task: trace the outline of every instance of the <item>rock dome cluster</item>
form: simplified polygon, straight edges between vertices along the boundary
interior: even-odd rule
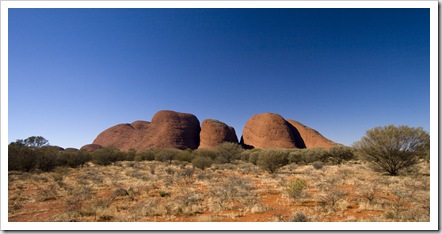
[[[125,151],[132,149],[136,151],[141,151],[150,147],[163,148],[191,149],[204,148],[213,148],[224,142],[233,142],[238,143],[238,138],[234,128],[218,120],[208,119],[204,120],[201,124],[195,115],[187,113],[183,113],[167,110],[163,110],[156,113],[152,118],[151,122],[139,120],[132,123],[120,124],[116,125],[105,130],[98,135],[92,144],[85,145],[80,149],[91,151],[104,147],[110,147]],[[247,122],[244,128],[240,143],[245,148],[306,148],[319,147],[328,148],[337,144],[324,137],[319,132],[293,120],[287,120],[278,114],[270,113],[264,113],[252,116]]]

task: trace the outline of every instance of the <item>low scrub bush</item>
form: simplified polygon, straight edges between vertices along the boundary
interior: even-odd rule
[[[139,152],[136,153],[134,159],[136,161],[151,161],[155,160],[155,150],[153,149],[149,149]]]
[[[275,171],[288,163],[288,151],[277,149],[267,149],[261,151],[258,158],[257,163],[258,166],[271,173],[277,172]]]
[[[305,180],[297,178],[289,182],[286,188],[286,191],[289,197],[295,199],[301,198],[304,194],[304,191],[307,187],[307,183]]]
[[[172,162],[177,156],[177,155],[182,152],[178,149],[172,148],[167,148],[163,149],[160,149],[156,151],[155,156],[155,160],[163,162],[169,162],[169,164],[172,164]]]
[[[216,159],[217,163],[230,163],[235,160],[239,160],[241,157],[242,152],[244,151],[240,145],[236,143],[230,142],[224,142],[216,147],[215,150],[217,154]]]
[[[110,148],[101,148],[91,153],[92,162],[98,165],[102,165],[104,166],[109,165],[117,161],[121,161],[124,157],[124,153],[116,149]]]
[[[315,161],[317,162],[313,162],[312,165],[314,168],[318,170],[323,168],[324,164],[324,163],[320,161]]]
[[[187,150],[182,150],[176,154],[176,155],[175,159],[181,161],[188,162],[192,162],[192,161],[195,157],[194,153],[189,149],[185,149]]]
[[[212,159],[207,157],[197,156],[192,161],[192,165],[197,168],[199,168],[203,170],[206,168],[208,168],[213,164],[213,160]]]

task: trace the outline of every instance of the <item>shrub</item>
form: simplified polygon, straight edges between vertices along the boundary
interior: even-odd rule
[[[333,161],[338,164],[342,163],[342,161],[348,161],[354,159],[355,159],[354,150],[352,147],[340,146],[334,146],[329,149],[329,154]]]
[[[253,150],[249,150],[249,162],[255,165],[257,165],[258,159],[260,154],[260,150],[258,149],[251,149]]]
[[[172,162],[180,152],[180,150],[175,148],[163,148],[165,149],[160,149],[156,151],[155,156],[155,160],[159,161],[164,162],[168,161],[170,165]]]
[[[257,161],[257,165],[265,170],[266,170],[271,173],[273,173],[278,169],[288,163],[288,152],[283,150],[277,149],[268,149],[264,150],[260,153]]]
[[[288,159],[289,163],[304,164],[306,163],[306,153],[307,149],[294,149],[296,150],[292,150],[289,152]]]
[[[192,160],[192,165],[203,170],[206,168],[210,167],[213,163],[213,160],[211,158],[198,156]]]
[[[291,222],[309,222],[309,220],[305,214],[301,212],[297,212],[291,220]]]
[[[192,161],[195,157],[195,156],[192,151],[191,149],[185,149],[187,150],[182,150],[179,152],[177,154],[175,158],[177,160],[181,161],[192,162]]]
[[[304,191],[307,187],[307,183],[306,181],[302,179],[297,178],[294,180],[290,181],[286,188],[286,192],[287,192],[289,197],[295,199],[299,198],[303,195]]]
[[[133,161],[135,160],[136,152],[134,149],[130,149],[130,150],[124,153],[125,154],[124,156],[124,160],[121,161]]]
[[[324,163],[320,161],[315,161],[317,162],[313,162],[312,165],[314,168],[318,170],[323,168],[324,164]]]
[[[117,161],[121,158],[121,153],[119,150],[111,148],[102,148],[97,150],[96,150],[91,153],[92,162],[98,165],[102,165],[104,166],[109,165]]]
[[[8,145],[8,170],[13,170],[24,171],[28,172],[34,168],[36,164],[37,160],[36,156],[37,152],[29,147],[27,147],[22,144],[20,144],[12,143]]]
[[[151,161],[155,160],[155,150],[153,149],[147,149],[147,150],[139,152],[136,153],[134,159],[136,161]]]
[[[316,148],[311,148],[306,150],[305,154],[305,159],[306,163],[311,163],[316,161],[327,162],[330,156],[329,152],[325,149],[320,147],[314,147]]]
[[[197,156],[205,157],[210,158],[213,160],[215,160],[218,154],[217,154],[216,150],[208,149],[204,148],[200,148],[196,150],[195,149],[194,154]]]
[[[414,165],[418,162],[418,159],[424,157],[430,148],[430,137],[428,133],[421,128],[414,128],[406,126],[401,126],[397,127],[393,125],[382,127],[376,127],[367,131],[365,136],[358,142],[354,143],[354,147],[359,151],[361,158],[371,163],[374,170],[386,172],[394,176],[398,174],[402,170],[410,167]]]
[[[216,160],[220,163],[230,163],[234,160],[237,160],[241,158],[241,154],[244,150],[242,148],[239,144],[231,142],[224,142],[216,147],[215,149],[217,153],[217,155]]]

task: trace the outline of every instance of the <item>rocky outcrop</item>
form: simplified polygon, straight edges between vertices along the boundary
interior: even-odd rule
[[[339,145],[338,144],[326,138],[317,131],[298,122],[294,120],[287,120],[287,122],[297,129],[302,139],[305,144],[306,148],[312,148],[316,147],[329,148],[335,146]]]
[[[95,144],[87,144],[83,146],[79,149],[81,150],[86,151],[93,151],[103,148],[101,145]]]
[[[241,144],[247,148],[304,148],[303,145],[297,145],[297,140],[295,139],[295,135],[290,124],[287,123],[283,117],[277,114],[271,113],[264,113],[262,114],[257,114],[253,116],[247,121],[245,126],[243,130],[243,136],[242,134]]]
[[[212,148],[224,142],[233,142],[237,143],[238,139],[234,128],[223,123],[217,120],[207,119],[200,123],[196,116],[186,113],[182,113],[168,110],[164,110],[156,113],[153,117],[151,122],[139,120],[131,123],[119,124],[109,128],[99,134],[93,142],[93,144],[83,146],[80,150],[85,150],[92,151],[104,147],[114,148],[125,151],[131,150],[142,151],[150,147],[163,148],[191,149],[204,148]],[[245,148],[306,148],[319,147],[328,148],[337,144],[324,137],[316,131],[293,120],[285,120],[282,116],[272,113],[255,114],[247,122],[244,128],[240,143]]]
[[[97,144],[106,147],[114,148],[126,151],[130,149],[136,149],[141,142],[142,136],[146,129],[139,129],[130,124],[119,124],[114,126],[107,129],[98,135],[92,144]]]
[[[234,128],[224,123],[217,120],[209,119],[205,119],[201,124],[200,143],[199,148],[211,148],[215,147],[224,142],[231,142],[238,143],[238,139]]]
[[[66,152],[78,152],[79,150],[80,149],[70,147],[63,150]]]
[[[198,120],[193,114],[182,113],[171,111],[158,111],[153,117],[151,122],[145,121],[136,121],[131,124],[119,124],[105,130],[97,136],[93,143],[105,147],[109,147],[127,151],[131,149],[138,151],[142,151],[150,147],[187,149],[185,148],[196,149],[199,145],[199,141],[200,125]]]
[[[200,142],[200,138],[199,134],[201,129],[199,121],[194,115],[186,113],[182,113],[171,111],[165,111],[158,111],[153,117],[146,136],[146,146],[149,147],[170,148],[187,149],[187,148],[194,149],[198,148]]]
[[[325,137],[315,130],[293,120],[286,120],[280,115],[272,113],[264,113],[252,116],[246,124],[243,131],[243,135],[241,138],[241,144],[246,148],[311,148],[318,147],[329,148],[338,145]]]

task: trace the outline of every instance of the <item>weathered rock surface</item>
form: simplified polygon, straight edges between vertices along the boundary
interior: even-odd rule
[[[182,113],[166,110],[157,112],[154,116],[147,132],[146,141],[146,146],[163,148],[194,149],[198,148],[200,142],[200,138],[199,134],[201,129],[199,121],[194,115],[186,113]]]
[[[63,150],[66,152],[75,152],[79,151],[79,149],[70,147]]]
[[[243,131],[243,135],[241,138],[241,144],[246,148],[311,148],[318,147],[329,148],[338,145],[334,142],[326,138],[315,130],[293,120],[285,120],[281,115],[270,113],[256,114],[247,122]]]
[[[224,123],[217,120],[209,119],[205,119],[201,124],[200,143],[199,148],[211,148],[215,147],[224,142],[231,142],[238,143],[238,139],[234,127],[229,126]]]
[[[87,144],[83,146],[79,149],[81,150],[88,151],[92,151],[97,150],[103,148],[101,145],[95,144]]]
[[[234,128],[223,123],[217,120],[209,119],[204,120],[201,125],[197,117],[191,114],[172,111],[164,110],[156,113],[153,117],[151,122],[139,120],[135,121],[130,124],[119,124],[109,128],[99,134],[93,142],[93,144],[85,145],[80,149],[91,151],[104,147],[109,147],[127,151],[131,149],[138,151],[142,151],[150,147],[186,149],[209,148],[215,147],[224,142],[233,142],[237,143],[238,139]],[[252,116],[245,125],[241,139],[241,145],[246,148],[305,148],[320,147],[329,148],[337,144],[324,137],[316,131],[293,120],[285,120],[282,116],[272,113],[264,113]]]
[[[290,124],[287,123],[283,117],[277,114],[271,113],[264,113],[262,114],[257,114],[253,116],[247,121],[245,126],[243,130],[243,134],[241,140],[241,144],[248,148],[303,148],[297,145],[294,133]]]
[[[152,117],[152,122],[138,120],[130,124],[119,124],[105,130],[97,136],[93,143],[106,147],[110,147],[126,151],[132,149],[139,151],[145,150],[149,147],[186,149],[187,148],[194,149],[198,148],[199,142],[200,125],[198,120],[193,114],[182,113],[171,111],[159,111]]]
[[[326,138],[317,131],[298,122],[294,120],[287,120],[287,122],[297,129],[305,144],[306,148],[312,148],[316,147],[329,148],[335,146],[339,145],[338,144]]]
[[[145,129],[141,129],[141,131],[130,124],[119,124],[114,126],[107,129],[98,135],[92,144],[97,144],[106,147],[114,148],[126,151],[130,149],[136,149],[140,143],[141,139],[142,139],[142,135]]]

